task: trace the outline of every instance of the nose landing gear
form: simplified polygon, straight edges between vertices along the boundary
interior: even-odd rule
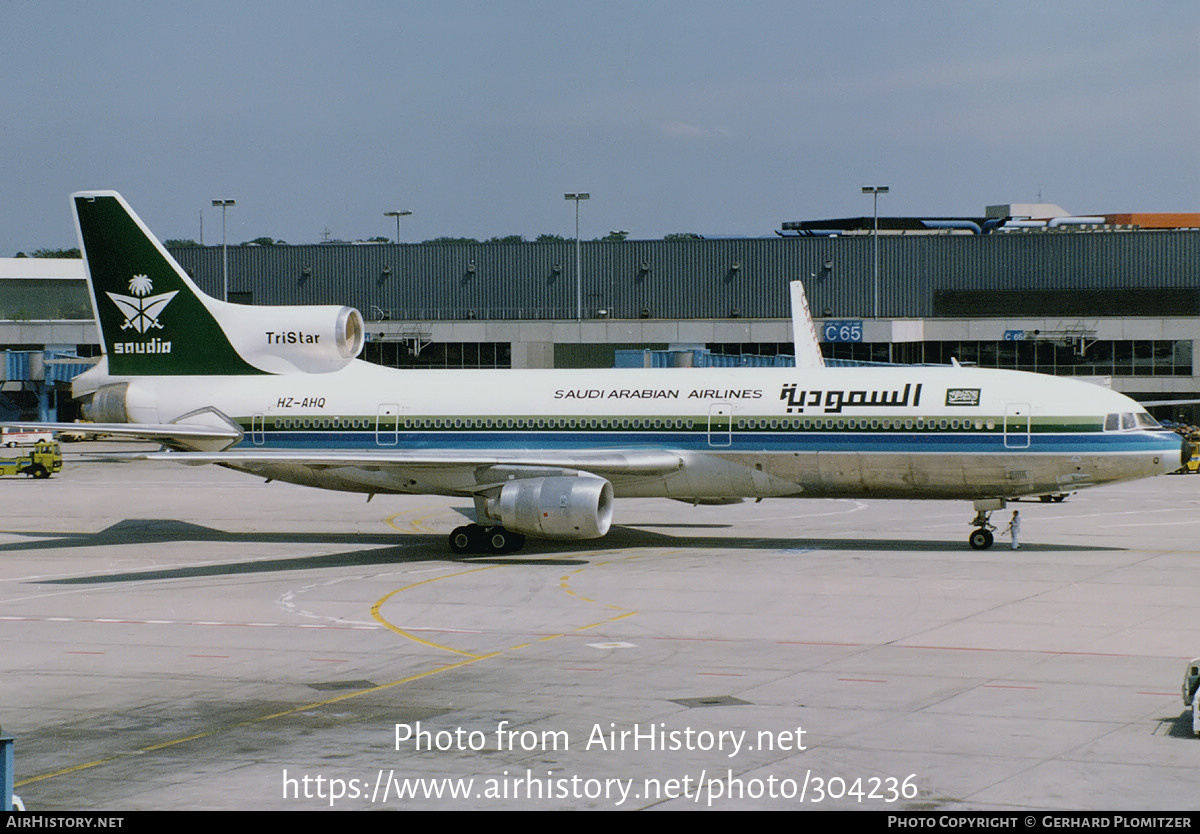
[[[968,539],[968,543],[971,548],[977,550],[984,550],[990,548],[994,542],[994,534],[995,526],[990,524],[989,520],[991,512],[1005,507],[1006,503],[1003,499],[987,499],[974,501],[976,515],[970,524],[974,527]]]
[[[973,530],[969,537],[969,544],[971,548],[978,550],[986,549],[991,547],[994,541],[993,526],[988,525],[985,527],[979,527]]]

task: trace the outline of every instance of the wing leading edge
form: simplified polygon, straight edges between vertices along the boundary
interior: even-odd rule
[[[601,475],[664,475],[682,468],[685,461],[680,454],[665,450],[603,450],[555,453],[543,452],[482,453],[478,451],[444,451],[433,453],[417,450],[273,450],[234,449],[218,452],[161,451],[121,454],[122,459],[162,460],[187,464],[222,464],[240,467],[286,464],[316,468],[359,467],[395,467],[418,469],[501,467],[527,469],[531,471],[550,469],[571,469]]]

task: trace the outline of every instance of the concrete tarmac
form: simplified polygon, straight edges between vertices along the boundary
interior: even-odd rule
[[[618,500],[613,534],[595,543],[537,543],[510,557],[454,558],[444,540],[470,502],[436,497],[359,497],[270,483],[215,467],[69,462],[56,478],[0,480],[0,727],[16,739],[16,790],[30,810],[245,809],[639,809],[1104,810],[1200,810],[1200,745],[1178,692],[1186,660],[1200,654],[1200,477],[1176,476],[1077,493],[1060,505],[1024,501],[992,516],[1003,531],[1013,508],[1022,510],[1021,549],[1012,552],[1006,536],[982,553],[965,545],[973,510],[967,502],[812,500],[697,508],[665,500]]]

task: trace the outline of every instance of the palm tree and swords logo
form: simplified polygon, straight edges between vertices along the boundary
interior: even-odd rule
[[[157,319],[163,310],[178,292],[178,290],[151,296],[150,293],[153,288],[151,279],[143,273],[132,277],[128,284],[130,297],[109,292],[105,292],[126,317],[120,330],[135,329],[138,333],[143,334],[152,329],[164,329]]]

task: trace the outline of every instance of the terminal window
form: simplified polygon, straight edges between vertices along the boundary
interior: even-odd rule
[[[821,344],[823,355],[827,358],[861,361],[887,361],[890,352],[890,361],[903,364],[951,364],[953,359],[964,365],[1012,369],[1066,376],[1191,376],[1193,372],[1193,340],[1079,340],[1072,341],[1038,340],[1012,341],[938,341],[888,344],[870,343],[825,343]]]
[[[394,368],[472,368],[479,369],[511,367],[511,344],[507,342],[488,343],[456,342],[429,342],[416,349],[411,341],[367,341],[361,357],[368,362]]]

